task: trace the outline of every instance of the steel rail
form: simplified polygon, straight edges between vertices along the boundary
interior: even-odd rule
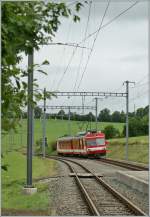
[[[111,159],[96,159],[96,161],[102,162],[114,165],[120,166],[125,168],[128,169],[135,171],[141,171],[145,170],[148,171],[149,169],[148,167],[140,165],[136,165],[135,163],[135,165],[131,163],[119,161]]]
[[[58,160],[64,163],[69,167],[70,171],[74,173],[75,174],[75,178],[77,185],[82,193],[83,196],[87,204],[90,211],[93,216],[100,216],[100,214],[97,209],[90,197],[88,193],[83,185],[80,180],[77,173],[74,169],[66,160],[66,159],[61,158],[57,157],[46,157],[49,158],[53,159]],[[84,168],[83,166],[80,167]]]
[[[75,161],[69,159],[65,159],[65,161],[69,161],[76,164],[80,166],[93,175],[97,181],[99,183],[104,187],[113,195],[121,202],[127,207],[134,213],[135,213],[135,215],[143,216],[147,216],[148,215],[144,212],[138,207],[125,197],[117,191],[112,187],[105,181],[101,178],[99,177],[87,168],[85,167],[81,164]],[[59,160],[59,157],[58,158]]]

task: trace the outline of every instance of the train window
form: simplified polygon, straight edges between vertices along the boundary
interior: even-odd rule
[[[98,138],[100,139],[96,139],[97,146],[98,145],[105,145],[105,139],[103,138]]]

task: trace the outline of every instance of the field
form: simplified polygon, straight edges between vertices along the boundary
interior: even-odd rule
[[[26,148],[27,140],[27,122],[28,121],[24,120],[22,122],[22,127],[18,127],[18,131],[17,133],[13,132],[11,132],[7,135],[3,135],[2,138],[2,152],[6,152],[9,150],[15,150],[15,151],[19,149]],[[56,141],[57,138],[64,135],[68,133],[68,121],[66,120],[56,120],[50,119],[46,121],[46,134],[48,142],[49,143]],[[86,126],[89,130],[89,125],[88,128],[86,123],[74,121],[71,121],[71,131],[72,135],[74,135],[78,132],[80,131],[84,131],[86,128]],[[42,120],[41,122],[38,118],[34,123],[34,143],[36,143],[36,141],[42,138]],[[98,123],[98,129],[101,130],[106,126],[109,124],[113,124],[114,126],[115,127],[121,131],[122,131],[124,123],[114,123],[100,122],[102,123]],[[95,124],[93,121],[91,128],[95,128]],[[82,128],[82,129],[80,128],[81,126]]]
[[[148,155],[149,149],[149,145],[148,136],[141,136],[137,137],[131,137],[129,138],[128,153],[128,160],[143,163],[148,164],[149,159]],[[107,157],[109,157],[115,159],[125,159],[125,138],[122,138],[118,139],[113,139],[109,140],[110,143],[108,147],[109,153],[108,151]]]
[[[27,210],[32,212],[29,214],[32,215],[34,211],[38,215],[42,214],[49,215],[51,214],[49,208],[50,203],[51,203],[48,190],[48,184],[40,184],[34,183],[38,188],[38,192],[36,195],[28,196],[22,194],[22,189],[26,182],[26,156],[23,154],[26,153],[27,135],[27,121],[23,119],[21,128],[18,126],[18,132],[11,132],[7,135],[2,135],[2,152],[3,156],[2,160],[2,164],[8,164],[8,171],[2,171],[2,210],[18,210],[15,212]],[[146,163],[148,163],[148,136],[139,136],[141,137],[129,138],[129,160]],[[48,140],[49,148],[50,153],[52,151],[51,144],[59,137],[67,134],[68,130],[68,122],[64,120],[47,120],[46,125],[46,135]],[[50,163],[48,160],[33,156],[33,179],[40,177],[44,177],[54,175],[57,168],[57,163],[54,161]],[[125,138],[119,139],[113,139],[109,140],[110,144],[108,146],[109,151],[107,155],[109,157],[117,159],[124,159],[125,153]],[[35,149],[36,141],[42,138],[42,122],[39,120],[35,120],[34,125],[34,145],[33,149]],[[71,129],[72,135],[76,134],[79,131],[85,131],[86,125],[81,122],[71,121]],[[121,133],[124,124],[120,123],[113,123],[113,124]],[[98,123],[99,130],[104,128],[107,125],[112,123]],[[92,123],[92,128],[95,128],[95,123]],[[84,125],[79,130],[79,125]]]
[[[26,183],[26,156],[18,152],[13,151],[3,155],[5,156],[3,158],[3,163],[8,165],[8,171],[6,171],[2,170],[2,209],[5,213],[7,209],[12,215],[12,212],[19,213],[17,212],[22,210],[25,215],[27,210],[31,216],[35,211],[38,216],[39,214],[44,212],[45,215],[49,215],[49,206],[51,202],[49,196],[48,188],[48,184],[40,184],[34,181],[36,178],[52,176],[55,175],[55,170],[57,169],[57,165],[55,161],[50,161],[46,159],[44,160],[40,158],[36,157],[33,158],[33,179],[34,187],[35,185],[38,189],[38,190],[37,194],[29,196],[22,193],[24,187]]]

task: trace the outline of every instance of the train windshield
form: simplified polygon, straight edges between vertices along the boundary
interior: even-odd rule
[[[99,145],[105,145],[105,139],[103,138],[98,138],[100,139],[96,139],[96,144]]]
[[[86,141],[88,146],[92,146],[103,145],[105,144],[105,142],[104,138],[100,138],[98,139],[93,140],[95,139],[92,140],[88,140]]]

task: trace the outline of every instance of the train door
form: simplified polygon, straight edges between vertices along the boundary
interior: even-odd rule
[[[83,138],[83,147],[84,153],[83,151],[84,155],[87,155],[87,146],[85,138]]]
[[[74,140],[72,140],[74,139],[70,140],[70,151],[72,155],[73,153],[73,144]]]

